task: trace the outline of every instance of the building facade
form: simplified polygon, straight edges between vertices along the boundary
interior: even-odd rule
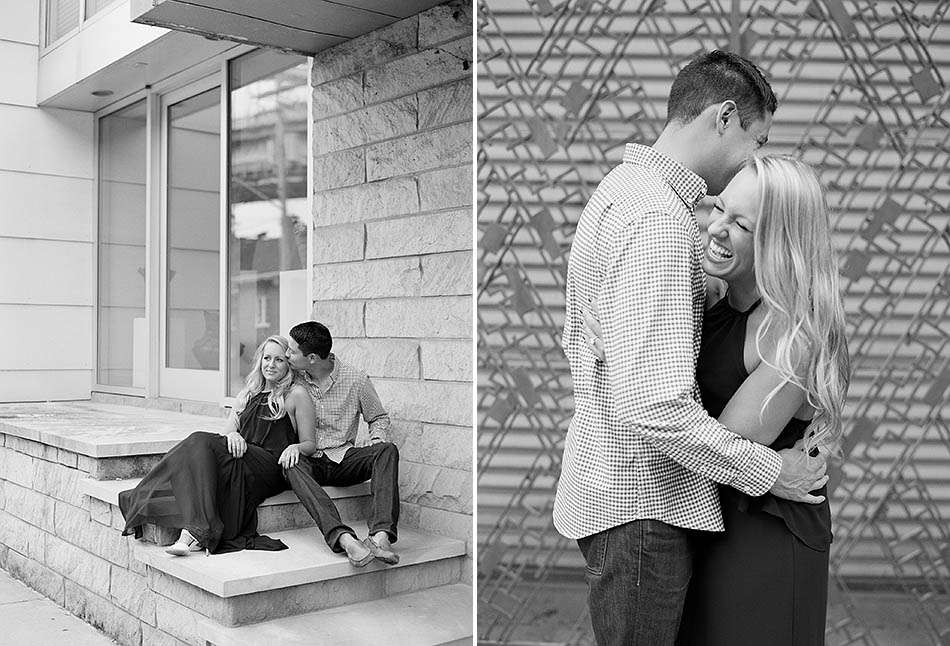
[[[241,387],[255,348],[265,338],[308,318],[324,322],[334,335],[334,353],[368,372],[393,420],[393,440],[401,450],[402,523],[426,533],[464,540],[471,564],[473,506],[472,479],[472,10],[470,2],[302,3],[246,8],[242,4],[72,0],[2,2],[0,28],[0,332],[13,341],[13,350],[0,359],[0,404],[81,400],[223,416]]]

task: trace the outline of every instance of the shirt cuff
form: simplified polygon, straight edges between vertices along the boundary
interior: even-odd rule
[[[738,477],[728,485],[752,497],[757,497],[765,494],[773,487],[779,476],[782,466],[782,459],[778,453],[762,445],[754,445],[754,450],[747,468],[741,470]]]

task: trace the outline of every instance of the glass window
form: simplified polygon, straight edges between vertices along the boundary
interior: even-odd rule
[[[106,6],[116,1],[114,0],[86,0],[85,5],[85,14],[84,19],[87,20]]]
[[[286,332],[292,324],[308,318],[309,296],[306,292],[307,231],[309,220],[307,208],[307,66],[305,57],[281,54],[270,50],[258,50],[230,62],[229,209],[228,267],[229,394],[236,394],[242,386],[256,347],[269,335]]]
[[[167,170],[166,357],[166,367],[202,370],[219,370],[219,308],[220,132],[220,90],[216,88],[168,106]]]
[[[147,340],[145,320],[146,148],[147,125],[146,106],[144,100],[99,120],[98,243],[98,341],[97,372],[98,384],[144,388],[147,375]]]
[[[47,0],[46,7],[46,33],[45,44],[50,45],[70,31],[78,26],[79,20],[80,0]]]

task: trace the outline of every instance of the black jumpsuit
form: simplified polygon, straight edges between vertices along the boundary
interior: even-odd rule
[[[753,498],[725,486],[719,487],[726,533],[697,532],[694,566],[677,644],[681,646],[729,646],[763,644],[770,646],[821,646],[824,642],[827,595],[829,546],[832,538],[828,500],[818,505],[787,501],[768,494]],[[716,418],[748,375],[742,359],[747,320],[756,305],[744,312],[735,311],[724,297],[705,314],[697,377],[705,409]],[[792,447],[802,436],[810,422],[792,418],[769,448],[779,450]],[[815,494],[827,495],[824,488]]]
[[[126,522],[123,535],[134,533],[137,539],[142,536],[142,525],[149,523],[173,529],[185,528],[214,554],[245,549],[287,549],[282,542],[257,534],[257,508],[265,499],[289,488],[277,459],[287,446],[298,441],[288,413],[276,420],[270,420],[271,413],[267,405],[267,392],[262,392],[250,399],[239,418],[239,432],[247,443],[247,450],[241,458],[235,458],[228,452],[226,436],[198,430],[172,448],[135,488],[119,493],[119,505]]]

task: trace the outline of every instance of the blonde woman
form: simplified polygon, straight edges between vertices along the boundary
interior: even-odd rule
[[[123,535],[133,533],[139,539],[145,523],[182,530],[178,540],[165,551],[180,556],[199,550],[218,553],[247,549],[279,550],[287,548],[281,541],[258,535],[256,509],[265,499],[289,488],[282,470],[296,465],[301,454],[309,455],[315,450],[313,406],[306,389],[295,381],[295,374],[287,361],[288,341],[276,335],[266,339],[256,350],[251,371],[221,434],[197,431],[171,449],[134,489],[119,493],[119,505],[126,522]]]
[[[709,414],[738,434],[779,451],[803,442],[803,450],[813,455],[838,452],[843,406],[849,379],[849,358],[844,335],[844,313],[838,289],[838,270],[831,244],[829,220],[820,184],[810,166],[787,157],[764,157],[750,161],[717,197],[708,221],[708,238],[702,262],[710,287],[696,372],[703,403]],[[813,646],[824,644],[828,573],[828,550],[832,537],[828,500],[816,505],[789,501],[769,494],[753,498],[725,486],[719,486],[725,533],[695,532],[693,568],[677,642],[680,646],[755,644]],[[598,320],[588,315],[586,321],[595,337],[600,335]],[[603,360],[601,341],[594,339],[595,350]],[[826,498],[825,488],[811,493]]]

